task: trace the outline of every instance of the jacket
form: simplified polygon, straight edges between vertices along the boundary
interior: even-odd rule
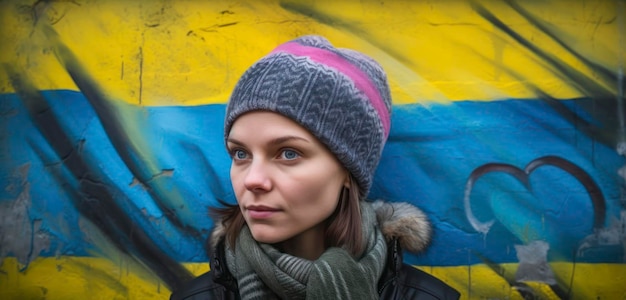
[[[385,203],[381,201],[377,201],[372,204],[375,208],[381,229],[387,240],[388,248],[385,267],[378,283],[379,299],[457,299],[461,296],[457,291],[433,276],[427,273],[403,263],[403,248],[416,252],[425,249],[430,239],[431,227],[422,211],[407,203]],[[213,246],[210,264],[211,270],[185,284],[171,295],[171,300],[224,299],[240,299],[237,287],[237,282],[226,266],[225,241],[222,228],[218,226],[212,236],[212,240],[217,242]]]

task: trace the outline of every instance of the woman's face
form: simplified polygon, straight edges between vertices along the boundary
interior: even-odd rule
[[[255,240],[264,243],[275,244],[296,238],[299,243],[323,243],[318,238],[323,237],[324,222],[334,211],[338,203],[339,193],[343,186],[348,184],[348,173],[329,150],[304,128],[287,118],[273,112],[251,112],[241,116],[233,124],[227,140],[227,147],[232,158],[231,173],[231,181],[239,206]]]

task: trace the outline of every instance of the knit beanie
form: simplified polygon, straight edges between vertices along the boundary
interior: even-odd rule
[[[242,76],[235,87],[228,104],[225,119],[225,138],[227,139],[232,125],[240,115],[253,111],[271,111],[291,119],[302,126],[310,132],[329,149],[357,181],[362,199],[366,197],[372,184],[372,180],[390,130],[391,98],[386,75],[381,66],[371,58],[354,50],[334,47],[326,38],[311,35],[301,37],[281,45],[252,65]]]

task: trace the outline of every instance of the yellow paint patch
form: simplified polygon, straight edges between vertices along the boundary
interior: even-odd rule
[[[20,265],[13,257],[5,258],[0,267],[0,299],[142,299],[169,299],[170,292],[168,288],[162,284],[156,276],[146,271],[127,259],[123,259],[116,263],[104,258],[63,256],[59,258],[38,258],[29,265],[23,272],[19,270],[25,266]],[[209,270],[208,264],[188,264],[187,268],[195,275],[203,274]]]
[[[533,46],[527,46],[494,26],[478,13],[471,1],[343,1],[338,4],[334,1],[227,1],[116,1],[98,0],[85,2],[12,0],[0,2],[0,63],[14,66],[17,71],[30,77],[39,89],[76,89],[74,83],[56,59],[54,51],[40,27],[50,24],[65,45],[75,53],[87,71],[112,98],[143,105],[189,105],[226,102],[236,81],[247,67],[278,44],[304,34],[323,34],[338,46],[360,50],[378,59],[389,74],[394,103],[441,102],[460,100],[489,100],[505,98],[536,98],[532,86],[556,98],[570,98],[588,95],[581,82],[571,79],[566,73],[577,72],[586,80],[616,93],[617,84],[603,81],[598,71],[583,63],[580,57],[614,72],[626,61],[624,32],[619,29],[619,1],[574,2],[563,0],[520,2],[520,6],[546,25],[562,42],[582,55],[577,57],[505,2],[491,1],[483,3],[484,9]],[[14,92],[5,72],[0,71],[0,93]],[[551,60],[557,60],[567,71],[555,67]]]
[[[13,257],[5,258],[0,268],[0,299],[91,299],[169,299],[170,291],[158,279],[154,274],[150,274],[128,261],[113,262],[102,258],[65,256],[58,258],[39,258],[32,262],[25,271],[19,271],[21,267]],[[459,291],[464,299],[523,299],[520,293],[503,278],[514,278],[517,264],[501,264],[502,270],[499,275],[486,265],[481,265],[446,267],[418,267],[442,280]],[[551,266],[558,279],[564,282],[568,287],[571,282],[570,299],[626,299],[626,264],[589,264],[553,263]],[[556,296],[550,287],[540,282],[529,282],[528,287],[536,294],[548,299]],[[200,275],[209,270],[208,263],[188,263],[184,266],[195,275]]]
[[[569,299],[626,299],[626,264],[601,264],[557,262],[550,265],[561,290],[567,294]],[[452,267],[417,267],[439,278],[459,291],[464,299],[523,299],[522,294],[506,280],[515,283],[515,274],[518,265],[513,263],[499,264],[501,270],[497,272],[485,265],[458,266]],[[554,290],[547,284],[540,282],[524,282],[529,290],[540,299],[559,299]]]

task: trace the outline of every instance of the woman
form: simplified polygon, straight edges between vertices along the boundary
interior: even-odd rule
[[[417,252],[425,248],[429,241],[431,228],[422,211],[406,203],[365,202],[390,128],[391,99],[386,74],[374,60],[356,51],[335,48],[324,38],[317,36],[305,36],[279,46],[249,68],[236,85],[227,108],[225,122],[225,141],[232,160],[230,176],[238,205],[221,210],[212,237],[211,271],[197,278],[172,295],[172,299],[452,299],[459,298],[458,292],[432,276],[402,263],[402,249]]]

